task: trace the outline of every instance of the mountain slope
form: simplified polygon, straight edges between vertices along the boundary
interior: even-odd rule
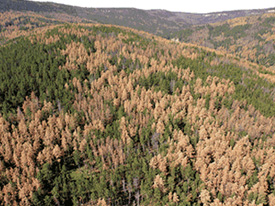
[[[274,160],[275,156],[274,147],[275,110],[274,73],[270,71],[265,74],[260,73],[258,65],[209,49],[189,44],[177,43],[143,32],[121,27],[89,24],[63,24],[39,28],[7,42],[0,49],[0,190],[0,204],[5,205],[21,204],[28,205],[151,205],[165,204],[178,205],[225,204],[229,205],[260,204],[272,205],[275,201],[274,190]]]
[[[170,35],[171,32],[179,31],[189,25],[197,25],[213,23],[230,19],[242,16],[248,16],[267,13],[272,9],[252,10],[231,11],[225,12],[220,12],[205,14],[196,14],[180,12],[173,12],[162,10],[145,10],[130,8],[88,8],[76,7],[60,4],[39,2],[35,2],[24,0],[0,0],[1,6],[0,11],[3,12],[11,10],[16,11],[28,11],[37,12],[57,18],[60,15],[65,14],[70,16],[74,21],[76,17],[81,18],[77,21],[97,21],[98,23],[111,24],[125,26],[148,32],[166,37]]]
[[[269,13],[267,14],[259,15],[247,17],[243,17],[237,18],[223,22],[202,26],[194,26],[171,35],[171,38],[178,38],[180,41],[189,42],[196,44],[205,46],[219,50],[233,54],[237,56],[260,64],[269,67],[275,65],[275,49],[274,45],[275,41],[274,33],[275,27],[275,13]]]

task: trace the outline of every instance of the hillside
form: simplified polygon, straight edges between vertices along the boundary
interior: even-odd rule
[[[6,39],[0,49],[0,205],[179,205],[275,205],[274,167],[275,151],[274,133],[275,123],[275,75],[274,71],[250,62],[236,59],[233,55],[190,44],[177,43],[143,32],[128,28],[97,24],[61,24],[52,20],[48,26],[44,19],[32,28],[30,23],[22,24],[20,19],[16,19],[15,31],[15,38],[6,34]],[[22,26],[27,27],[25,33],[20,33],[16,28]],[[35,22],[39,19],[32,17],[29,22]]]
[[[0,0],[1,7],[0,8],[0,12],[12,11],[27,12],[25,11],[38,13],[47,17],[53,17],[60,20],[60,16],[69,18],[70,16],[71,22],[82,21],[82,22],[93,21],[92,23],[112,24],[129,27],[140,30],[145,31],[165,37],[168,37],[173,32],[179,31],[191,25],[199,25],[219,22],[238,17],[243,17],[247,16],[264,14],[269,12],[273,9],[251,10],[230,11],[224,12],[220,12],[205,14],[199,14],[179,12],[173,12],[162,10],[144,10],[132,8],[89,8],[75,7],[61,4],[29,1],[25,0]]]
[[[275,65],[275,38],[274,34],[275,28],[275,10],[271,10],[272,12],[265,14],[246,17],[241,17],[217,23],[190,27],[171,35],[170,38],[175,38],[185,42],[189,42],[200,45],[205,46],[229,53],[230,53],[238,57],[246,59],[268,67]]]

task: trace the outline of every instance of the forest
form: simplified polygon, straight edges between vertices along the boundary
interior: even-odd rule
[[[253,15],[245,17],[241,17],[210,24],[190,26],[179,31],[173,33],[168,37],[179,39],[180,41],[192,43],[199,45],[204,46],[228,53],[234,54],[236,56],[264,66],[270,67],[275,65],[275,49],[274,45],[275,39],[274,33],[275,19],[275,13],[268,13],[261,15]]]
[[[0,67],[0,205],[182,205],[275,205],[275,71],[270,68],[225,52],[187,43],[171,41],[145,32],[119,26],[84,23],[68,23],[32,14],[28,18],[19,13],[14,16],[2,17],[13,23],[5,26],[5,30],[1,30]],[[211,29],[211,35],[215,36],[220,27]],[[230,32],[235,32],[226,25],[224,29]],[[248,29],[250,26],[241,27],[237,29]]]

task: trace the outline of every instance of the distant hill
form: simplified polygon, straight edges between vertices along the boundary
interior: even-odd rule
[[[173,34],[171,34],[170,38],[174,38],[184,42],[188,42],[212,48],[230,53],[242,58],[267,66],[275,66],[275,37],[274,33],[275,29],[275,10],[270,9],[269,12],[264,14],[245,17],[241,17],[217,23],[191,26]]]
[[[187,26],[213,23],[230,19],[242,16],[246,16],[263,14],[268,12],[268,9],[256,10],[244,10],[236,11],[220,12],[205,14],[198,14],[179,12],[172,12],[164,10],[145,10],[130,8],[86,8],[70,6],[61,4],[40,2],[35,2],[24,0],[0,0],[1,6],[0,11],[2,12],[11,10],[18,11],[28,11],[37,12],[45,14],[54,14],[55,18],[59,15],[64,14],[74,17],[82,18],[83,21],[90,20],[105,24],[112,24],[130,27],[166,37],[172,32],[175,32],[181,30]]]

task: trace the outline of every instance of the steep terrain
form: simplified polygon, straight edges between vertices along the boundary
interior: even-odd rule
[[[94,24],[71,24],[32,16],[27,23],[21,23],[26,17],[17,17],[13,25],[8,25],[2,32],[6,39],[0,49],[0,205],[186,205],[275,205],[275,200],[275,149],[274,135],[275,129],[275,72],[257,64],[237,59],[232,55],[206,48],[184,43],[177,43],[143,32],[123,27]],[[24,33],[17,29],[22,26],[27,29]],[[32,22],[38,22],[32,28]]]
[[[180,41],[189,42],[200,45],[205,46],[229,53],[234,54],[234,55],[257,63],[269,67],[275,65],[275,37],[274,33],[275,29],[275,10],[270,10],[269,13],[261,15],[255,15],[247,17],[241,17],[217,23],[190,27],[171,35],[170,38],[180,39]]]

